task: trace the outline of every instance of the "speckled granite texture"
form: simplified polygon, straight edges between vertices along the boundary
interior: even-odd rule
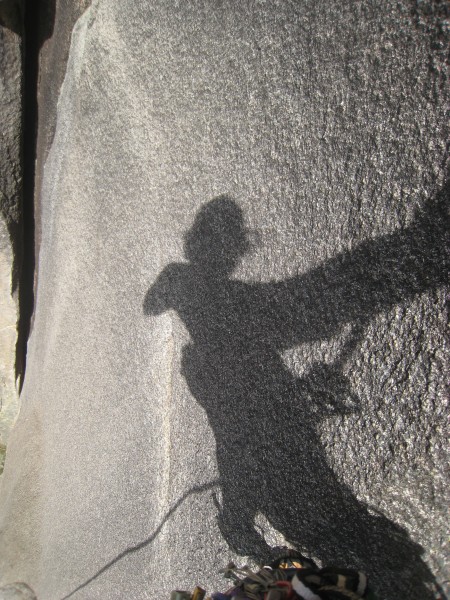
[[[22,67],[22,56],[23,48],[20,23],[20,3],[3,0],[0,4],[0,475],[2,471],[4,453],[10,430],[18,411],[18,393],[16,387],[16,354],[18,310],[18,288],[22,259],[22,189],[23,185],[22,152],[22,90],[23,84]]]
[[[273,546],[288,543],[321,560],[360,568],[368,572],[381,599],[431,600],[430,588],[446,580],[446,479],[444,303],[448,268],[446,165],[447,44],[444,3],[397,1],[164,1],[98,0],[77,20],[58,104],[55,135],[44,167],[40,200],[42,229],[35,322],[30,341],[21,415],[11,439],[0,496],[0,583],[28,582],[40,600],[77,599],[167,598],[171,589],[191,588],[197,583],[224,589],[218,570],[231,560],[265,559]]]

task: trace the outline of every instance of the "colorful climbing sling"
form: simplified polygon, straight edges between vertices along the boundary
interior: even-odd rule
[[[369,589],[366,576],[362,573],[355,570],[331,567],[319,568],[310,560],[295,552],[289,551],[288,555],[280,558],[256,572],[251,571],[248,567],[238,568],[232,563],[222,571],[225,577],[232,579],[234,583],[233,587],[224,593],[216,592],[206,598],[206,591],[197,586],[192,593],[184,591],[173,591],[169,600],[332,600],[376,600],[373,592]]]

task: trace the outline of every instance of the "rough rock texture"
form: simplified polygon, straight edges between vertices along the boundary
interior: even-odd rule
[[[22,154],[21,150],[22,128],[22,41],[19,34],[21,24],[19,2],[0,2],[0,190],[0,473],[2,464],[2,456],[10,430],[18,411],[18,396],[15,383],[15,368],[18,310],[18,281],[20,269],[22,237],[21,233],[22,219]]]
[[[446,525],[444,347],[448,215],[445,176],[447,82],[445,4],[430,2],[251,1],[247,2],[96,0],[76,23],[57,113],[56,130],[43,173],[41,200],[42,233],[35,323],[30,343],[21,414],[12,436],[0,496],[0,582],[26,581],[41,599],[82,598],[160,598],[197,582],[224,588],[217,570],[242,555],[264,560],[273,546],[287,542],[323,561],[355,566],[369,572],[381,599],[429,600],[431,587],[448,579],[445,564]]]
[[[36,211],[39,215],[43,169],[55,130],[57,113],[56,108],[60,89],[64,79],[70,45],[72,29],[76,21],[90,4],[90,0],[41,0],[37,11],[39,23],[38,43],[39,47],[39,83],[37,91],[38,112],[37,120],[35,191]],[[35,222],[36,230],[36,252],[38,255],[41,235],[41,223],[39,217]]]
[[[0,588],[0,600],[36,600],[36,597],[34,593],[26,584],[20,583],[14,583]]]

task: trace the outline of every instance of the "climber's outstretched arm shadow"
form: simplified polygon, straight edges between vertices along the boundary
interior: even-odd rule
[[[341,253],[303,274],[280,282],[260,285],[258,294],[264,314],[271,314],[268,324],[274,340],[282,348],[289,348],[308,341],[326,340],[335,335],[344,324],[364,325],[378,314],[398,304],[406,302],[417,295],[448,283],[450,264],[448,199],[450,195],[448,183],[436,199],[431,199],[419,213],[409,227],[362,243],[350,251]]]

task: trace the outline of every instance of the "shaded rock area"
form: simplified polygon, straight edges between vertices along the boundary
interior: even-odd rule
[[[248,2],[95,0],[74,24],[67,64],[52,43],[68,44],[71,21],[62,2],[56,6],[51,37],[43,48],[39,98],[47,97],[39,116],[37,173],[39,262],[35,319],[30,340],[20,416],[12,433],[0,491],[0,585],[24,580],[41,599],[84,598],[165,598],[173,588],[192,589],[196,583],[225,589],[218,570],[231,561],[266,561],[275,546],[289,544],[320,561],[366,570],[381,599],[431,600],[449,578],[446,554],[448,496],[445,373],[447,369],[445,295],[448,285],[448,168],[447,164],[448,16],[445,3],[384,0],[378,3],[254,0]],[[57,77],[66,73],[56,107]]]
[[[2,1],[0,5],[0,168],[0,473],[2,470],[4,453],[10,430],[18,411],[18,393],[16,387],[16,355],[17,327],[19,315],[18,302],[18,293],[22,256],[22,193],[23,189],[22,130],[23,105],[22,100],[23,79],[22,8],[19,2]]]

